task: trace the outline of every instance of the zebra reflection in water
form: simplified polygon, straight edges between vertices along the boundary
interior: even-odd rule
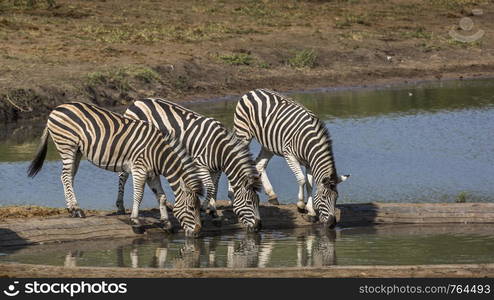
[[[338,232],[321,229],[317,232],[311,228],[301,228],[290,233],[297,241],[288,241],[277,233],[262,233],[238,234],[225,241],[221,236],[214,236],[201,239],[185,238],[182,245],[177,251],[173,246],[177,244],[172,242],[167,238],[156,240],[141,238],[133,240],[131,246],[120,246],[115,249],[116,258],[115,265],[121,267],[174,268],[178,269],[185,268],[216,267],[239,268],[262,268],[274,266],[297,267],[319,267],[333,265],[337,263],[335,248],[335,242]],[[77,267],[78,261],[83,259],[87,252],[71,249],[64,258],[64,267]],[[146,245],[151,242],[156,246],[151,249]],[[295,249],[289,250],[294,243]],[[278,251],[284,251],[283,255]]]
[[[336,265],[336,253],[335,249],[336,231],[322,229],[321,233],[317,235],[311,234],[305,234],[297,236],[297,267],[305,267],[309,266],[316,267],[320,267],[332,265]]]
[[[130,259],[130,265],[125,263],[124,247],[120,247],[117,251],[117,266],[124,267],[178,268],[222,267],[233,268],[263,268],[272,266],[313,267],[327,266],[336,264],[335,242],[337,233],[335,231],[321,229],[317,232],[313,228],[296,229],[290,235],[295,237],[296,253],[280,256],[275,249],[286,249],[288,245],[283,245],[287,241],[273,233],[263,233],[238,234],[228,241],[222,240],[220,236],[214,236],[203,239],[185,239],[181,248],[177,251],[170,247],[171,242],[167,239],[160,240],[158,245],[149,257],[149,249],[145,248],[146,239],[139,239],[134,241],[129,253]]]

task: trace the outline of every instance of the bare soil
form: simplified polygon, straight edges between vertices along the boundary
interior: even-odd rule
[[[0,222],[4,221],[8,219],[32,218],[45,217],[59,216],[63,216],[67,215],[67,209],[63,208],[55,208],[39,206],[25,205],[27,206],[8,206],[0,207]],[[86,212],[92,214],[96,213],[96,211],[90,210]]]
[[[328,87],[394,83],[420,79],[463,78],[494,75],[494,0],[399,0],[261,1],[203,1],[198,0],[180,1],[80,0],[57,0],[53,8],[40,0],[32,7],[21,4],[28,1],[7,0],[0,3],[0,122],[8,123],[23,119],[43,118],[56,105],[70,101],[86,101],[109,107],[125,106],[138,97],[159,96],[179,101],[241,94],[253,88],[266,87],[283,91]],[[467,36],[481,30],[485,31],[483,38],[471,43],[458,42],[449,35],[450,29]],[[464,17],[472,18],[474,26],[469,32],[459,28],[459,21]]]
[[[302,268],[298,267],[288,268],[243,268],[239,269],[225,268],[179,269],[171,269],[167,270],[159,269],[133,268],[76,267],[70,268],[55,266],[19,264],[0,264],[0,277],[21,278],[52,278],[55,273],[57,277],[74,278],[184,278],[293,278],[402,278],[410,277],[417,278],[494,278],[494,264],[469,264],[394,266],[334,266],[311,268]]]

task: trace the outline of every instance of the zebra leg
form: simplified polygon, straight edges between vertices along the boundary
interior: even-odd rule
[[[147,179],[147,183],[155,195],[156,198],[159,204],[160,215],[160,219],[162,227],[164,230],[168,231],[172,229],[172,225],[170,221],[169,220],[167,208],[166,204],[167,200],[166,196],[163,189],[161,185],[160,178],[159,176],[155,176],[155,177]]]
[[[202,210],[209,214],[213,218],[218,218],[216,207],[216,202],[217,190],[220,174],[222,173],[214,171],[210,171],[208,177],[203,179],[203,181],[206,191],[206,196],[203,202],[202,206]]]
[[[276,194],[273,189],[265,170],[269,161],[273,156],[272,152],[263,147],[262,148],[256,160],[256,168],[260,175],[261,175],[261,179],[265,192],[268,196],[268,202],[275,205],[279,205],[278,199]]]
[[[234,197],[234,191],[229,181],[230,180],[227,180],[228,184],[228,195],[229,201],[228,205],[231,206],[233,205]]]
[[[74,178],[77,172],[79,164],[82,154],[76,149],[69,149],[72,151],[66,151],[65,148],[63,152],[59,151],[62,159],[62,171],[61,180],[63,185],[65,198],[67,206],[68,211],[71,217],[77,217],[84,218],[85,216],[83,211],[79,207],[75,195],[73,188]]]
[[[313,207],[313,198],[312,194],[313,186],[313,177],[312,172],[310,168],[306,168],[306,187],[308,199],[307,202],[306,209],[308,213],[309,219],[311,222],[315,222],[317,219],[317,215]]]
[[[220,172],[213,172],[212,171],[211,176],[212,186],[210,191],[208,188],[207,195],[208,199],[209,197],[209,207],[210,213],[209,211],[210,216],[216,219],[219,218],[218,213],[217,215],[216,203],[217,193],[219,181],[221,174]],[[222,225],[221,224],[221,222],[218,224],[215,221],[215,225]]]
[[[304,191],[304,186],[306,183],[305,176],[303,171],[298,160],[292,155],[288,154],[284,156],[286,160],[288,165],[292,171],[295,175],[298,183],[299,184],[298,197],[297,207],[299,212],[305,212]]]
[[[123,202],[125,184],[129,176],[129,173],[125,172],[121,172],[120,174],[119,172],[119,177],[118,194],[116,203],[117,209],[117,214],[120,215],[125,214],[124,201]]]
[[[144,229],[140,222],[138,217],[139,215],[139,209],[142,199],[144,190],[144,186],[147,179],[146,172],[143,170],[136,169],[132,171],[133,179],[134,197],[132,210],[130,218],[131,225],[133,230],[135,234],[140,234],[144,233]]]

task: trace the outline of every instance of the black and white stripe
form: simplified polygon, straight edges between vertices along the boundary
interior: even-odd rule
[[[242,96],[236,107],[234,119],[234,129],[237,136],[249,143],[254,136],[262,146],[262,148],[257,159],[257,168],[261,175],[262,183],[271,203],[278,203],[277,198],[265,171],[266,166],[274,154],[284,157],[297,179],[299,186],[297,207],[301,210],[307,209],[309,216],[314,218],[318,214],[321,221],[331,226],[335,226],[335,204],[338,196],[337,184],[349,176],[338,177],[334,161],[331,138],[324,124],[311,112],[298,103],[278,93],[265,89],[256,89]],[[306,187],[308,196],[307,207],[304,202],[304,186]],[[317,190],[313,200],[312,195],[313,179],[317,187]],[[301,165],[306,167],[306,175],[302,170]]]
[[[204,203],[205,208],[209,207],[215,215],[215,205],[218,183],[221,172],[225,173],[229,181],[231,190],[233,194],[233,209],[243,225],[249,230],[257,230],[260,225],[260,220],[258,204],[259,200],[257,192],[260,186],[259,177],[253,160],[250,154],[248,147],[227,130],[220,122],[212,118],[205,117],[170,101],[159,99],[146,99],[133,102],[135,103],[124,112],[126,117],[147,121],[153,124],[163,132],[171,134],[181,141],[182,145],[193,158],[197,165],[206,168],[210,175],[203,178],[207,192],[207,196]],[[122,192],[124,187],[120,184]]]
[[[153,126],[145,122],[129,119],[120,115],[93,105],[82,103],[71,103],[58,106],[50,114],[41,139],[41,144],[35,157],[28,170],[28,175],[34,177],[40,170],[46,155],[48,135],[50,135],[61,157],[63,165],[61,177],[68,209],[72,216],[84,216],[78,205],[73,188],[73,182],[82,154],[95,165],[103,169],[115,172],[125,172],[133,174],[134,192],[134,199],[131,217],[131,222],[135,231],[142,232],[138,217],[139,207],[142,199],[145,182],[153,190],[160,205],[161,219],[166,230],[171,228],[166,209],[166,198],[160,184],[159,175],[163,175],[167,178],[174,193],[176,201],[173,211],[175,215],[188,235],[197,235],[201,227],[199,215],[199,197],[202,192],[202,185],[198,169],[179,142],[171,136],[163,134]]]

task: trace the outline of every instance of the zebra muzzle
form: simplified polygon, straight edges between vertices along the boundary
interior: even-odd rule
[[[255,220],[255,223],[253,225],[249,226],[247,226],[247,232],[257,232],[261,230],[262,228],[262,224],[261,220]]]
[[[327,221],[323,223],[323,226],[328,228],[330,229],[334,229],[337,223],[336,220],[335,216],[331,215],[329,216]]]

